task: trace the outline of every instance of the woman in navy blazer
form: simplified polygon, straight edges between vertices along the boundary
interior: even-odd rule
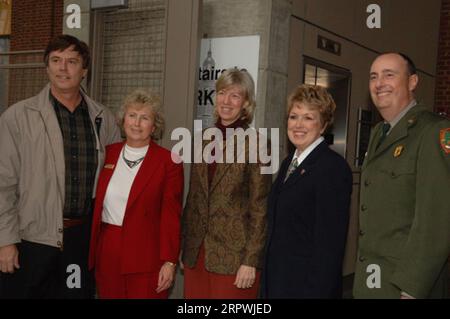
[[[296,148],[283,162],[268,199],[268,233],[265,259],[262,277],[261,295],[265,298],[339,298],[342,294],[342,267],[349,217],[349,210],[352,186],[352,173],[346,161],[328,147],[322,135],[332,123],[334,111],[336,107],[332,98],[323,87],[308,85],[299,85],[290,96],[288,100],[288,114],[287,131],[289,139]]]
[[[138,89],[126,98],[118,116],[126,136],[126,143],[116,143],[107,147],[104,167],[100,175],[97,188],[92,230],[89,261],[90,268],[94,268],[99,298],[168,298],[168,289],[173,283],[176,263],[178,259],[180,238],[180,219],[182,208],[183,180],[183,164],[175,164],[169,151],[152,141],[161,137],[164,121],[159,109],[159,100],[157,96]]]

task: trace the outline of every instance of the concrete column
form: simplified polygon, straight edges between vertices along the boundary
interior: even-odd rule
[[[198,75],[197,74],[199,54],[202,0],[168,0],[167,5],[167,23],[165,72],[163,101],[166,124],[165,135],[162,141],[162,146],[169,148],[175,144],[170,138],[170,134],[175,128],[180,127],[193,128],[194,108],[196,104],[197,82]],[[169,298],[179,299],[183,298],[183,276],[178,268],[176,276],[176,281]],[[185,198],[187,194],[190,168],[189,165],[185,165],[184,169],[185,183]]]
[[[203,15],[203,33],[208,37],[225,37],[255,35],[260,35],[260,45],[258,79],[258,87],[256,95],[257,104],[255,118],[255,127],[280,127],[280,149],[285,150],[285,113],[287,78],[287,64],[289,44],[289,20],[292,4],[292,0],[248,0],[244,1],[234,0],[204,0]]]
[[[90,8],[90,0],[64,0],[63,23],[63,33],[72,35],[85,42],[89,44],[90,36],[90,19],[91,15]],[[73,25],[78,19],[79,21],[79,25]]]

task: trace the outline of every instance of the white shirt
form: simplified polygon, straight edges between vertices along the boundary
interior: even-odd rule
[[[131,147],[125,144],[119,156],[116,168],[108,185],[103,204],[102,221],[109,224],[120,226],[122,226],[129,195],[134,179],[140,168],[142,161],[137,165],[131,169],[125,162],[123,156],[128,160],[134,161],[145,156],[149,146],[138,148]]]
[[[308,155],[323,141],[324,141],[324,137],[322,136],[321,136],[317,139],[311,144],[302,152],[301,152],[297,149],[292,158],[291,163],[296,159],[297,159],[297,161],[298,167]]]

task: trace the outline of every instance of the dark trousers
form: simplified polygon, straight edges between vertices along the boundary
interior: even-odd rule
[[[94,281],[92,273],[88,271],[88,257],[90,233],[90,222],[84,224],[64,229],[64,250],[58,248],[31,242],[23,241],[17,245],[19,252],[19,261],[20,269],[16,270],[13,274],[0,273],[0,298],[5,299],[51,298],[66,299],[86,299],[93,298],[95,294],[95,290]]]

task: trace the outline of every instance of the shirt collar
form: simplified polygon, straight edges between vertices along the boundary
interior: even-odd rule
[[[399,113],[392,121],[388,122],[391,126],[391,127],[387,134],[389,134],[392,130],[392,129],[406,114],[410,109],[416,105],[417,105],[417,102],[414,98],[408,105],[408,106]]]
[[[321,136],[318,138],[311,144],[302,152],[300,153],[298,149],[295,151],[291,162],[295,161],[296,159],[299,166],[307,156],[323,141],[324,141],[324,137],[322,136]]]
[[[49,96],[51,103],[54,107],[64,111],[68,113],[72,113],[73,114],[82,110],[87,109],[87,105],[83,95],[81,93],[81,98],[80,102],[76,108],[75,109],[73,113],[69,111],[69,109],[62,103],[49,91]]]

